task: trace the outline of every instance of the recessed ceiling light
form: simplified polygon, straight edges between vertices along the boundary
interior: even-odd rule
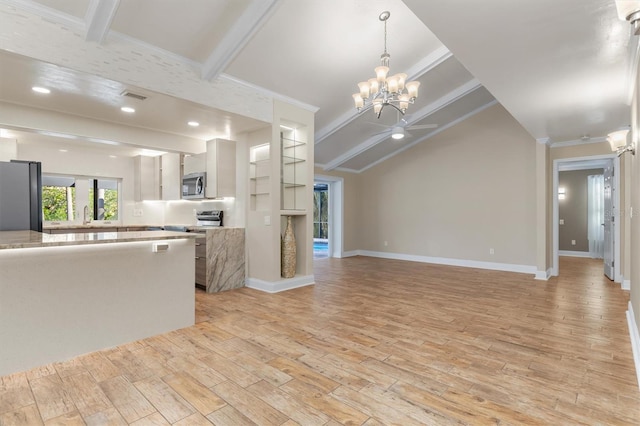
[[[187,124],[190,126],[194,127],[198,127],[200,124],[199,122],[195,121],[189,121]]]
[[[41,87],[36,86],[32,87],[32,90],[38,93],[47,94],[51,93],[50,92],[50,90],[46,88],[42,87]]]
[[[134,108],[125,106],[126,107],[121,107],[121,111],[128,113],[134,113],[135,111],[135,109]]]
[[[64,152],[62,153],[67,152],[69,151],[66,149],[59,149],[59,152]]]
[[[110,158],[117,158],[117,156],[115,155],[109,155]]]

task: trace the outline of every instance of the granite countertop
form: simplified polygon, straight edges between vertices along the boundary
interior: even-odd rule
[[[195,225],[191,225],[193,226],[188,226],[185,228],[189,231],[194,232],[210,230],[218,230],[237,229],[244,229],[243,227],[225,226],[211,226]]]
[[[110,224],[92,223],[87,224],[55,224],[57,225],[47,224],[43,225],[43,230],[60,229],[91,229],[95,228],[103,229],[108,228],[106,229],[126,228],[130,227],[132,228],[145,227],[162,228],[162,225],[151,225],[143,224],[137,225]]]
[[[52,234],[42,233],[32,231],[0,231],[0,249],[33,248],[92,244],[146,241],[193,238],[197,238],[196,234],[166,231],[111,232],[85,233]]]

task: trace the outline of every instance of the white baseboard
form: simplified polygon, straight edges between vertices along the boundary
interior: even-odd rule
[[[537,270],[535,274],[535,279],[538,280],[549,280],[549,279],[552,275],[553,270],[550,268],[545,271],[543,271]]]
[[[575,251],[559,250],[558,254],[561,256],[578,257],[582,257],[589,258],[591,257],[589,253],[590,252],[579,251]]]
[[[283,278],[283,279],[273,282],[262,280],[255,278],[247,278],[245,281],[245,285],[250,288],[255,289],[269,293],[275,293],[293,289],[296,288],[314,284],[315,282],[314,275],[309,275],[305,276],[301,276],[288,279]]]
[[[511,264],[489,262],[447,258],[422,256],[363,250],[358,250],[358,255],[399,260],[403,260],[444,265],[466,267],[493,270],[533,274],[537,274],[535,266]]]
[[[637,323],[636,323],[632,305],[630,301],[628,304],[628,310],[626,313],[627,317],[632,349],[636,372],[637,380],[638,385],[640,390],[640,335]]]
[[[622,279],[621,285],[621,289],[626,290],[630,290],[630,280],[628,279]]]

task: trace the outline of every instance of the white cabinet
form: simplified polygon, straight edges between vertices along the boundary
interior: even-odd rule
[[[236,142],[222,139],[214,139],[207,141],[206,162],[206,185],[205,194],[206,198],[232,197],[236,197]]]
[[[160,172],[161,200],[177,200],[181,199],[181,155],[176,153],[168,153],[160,156]]]
[[[134,157],[134,201],[152,200],[156,200],[160,199],[160,190],[159,157],[152,157],[139,155]]]
[[[188,175],[194,173],[201,173],[206,171],[207,165],[207,156],[206,151],[202,153],[198,154],[185,155],[183,161],[183,175]]]

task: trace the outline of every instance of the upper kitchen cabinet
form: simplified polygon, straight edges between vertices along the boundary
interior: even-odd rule
[[[160,199],[160,162],[159,157],[154,157],[139,155],[134,157],[134,197],[135,201],[154,200]]]
[[[236,142],[223,139],[214,139],[207,141],[206,162],[206,181],[205,194],[206,198],[236,197]]]
[[[182,174],[181,169],[181,154],[175,153],[168,153],[160,156],[160,184],[161,200],[177,200],[181,199],[181,178]]]
[[[157,157],[143,156],[141,155],[134,157],[134,195],[135,201],[154,200],[179,200],[181,197],[181,155],[176,153],[168,153]]]

